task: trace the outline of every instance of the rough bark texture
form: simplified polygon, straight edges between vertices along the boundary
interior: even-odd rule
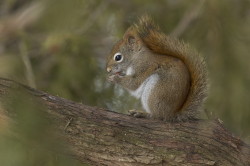
[[[71,149],[68,154],[83,162],[92,165],[134,165],[138,166],[143,165],[186,165],[214,165],[218,166],[220,165],[227,166],[231,165],[235,166],[241,165],[250,166],[250,146],[246,144],[226,130],[218,120],[208,121],[210,120],[203,120],[181,123],[168,123],[159,121],[144,119],[140,119],[98,108],[88,106],[50,95],[41,91],[35,90],[10,80],[0,79],[0,97],[4,102],[9,96],[8,94],[10,90],[26,89],[32,97],[41,99],[43,104],[47,107],[50,118],[54,119],[59,122],[57,125],[58,130],[65,139]],[[1,112],[0,117],[6,116]]]

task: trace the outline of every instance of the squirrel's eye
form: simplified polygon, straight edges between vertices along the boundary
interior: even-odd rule
[[[118,52],[118,54],[117,52],[114,56],[114,60],[118,62],[121,62],[123,60],[123,56],[121,55],[122,54]]]

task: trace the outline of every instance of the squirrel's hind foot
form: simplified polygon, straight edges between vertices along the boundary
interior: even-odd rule
[[[129,115],[137,118],[149,118],[150,116],[151,115],[141,110],[131,109],[133,110],[130,110],[128,111]]]

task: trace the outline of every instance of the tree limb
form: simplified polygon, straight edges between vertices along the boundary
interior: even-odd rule
[[[250,146],[246,144],[226,130],[218,120],[211,121],[203,120],[181,123],[168,123],[160,121],[145,119],[140,119],[98,108],[88,106],[57,97],[48,94],[28,87],[13,81],[0,78],[0,95],[1,103],[10,97],[8,94],[11,90],[25,89],[32,97],[40,99],[44,105],[48,108],[49,117],[59,122],[57,125],[57,129],[66,140],[71,150],[67,153],[84,163],[92,165],[185,165],[238,165],[250,165]],[[11,117],[1,111],[0,119],[11,119]]]

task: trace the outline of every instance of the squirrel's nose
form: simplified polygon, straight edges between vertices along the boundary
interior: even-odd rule
[[[111,67],[107,67],[107,72],[111,72]]]

